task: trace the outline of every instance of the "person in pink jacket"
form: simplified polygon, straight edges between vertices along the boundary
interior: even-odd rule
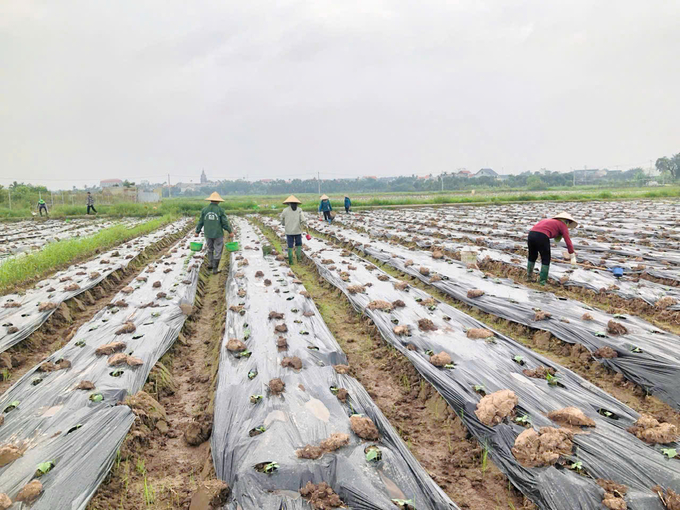
[[[563,212],[552,218],[542,220],[533,226],[528,236],[528,254],[527,275],[529,280],[531,280],[537,259],[540,253],[542,263],[538,282],[544,286],[547,282],[551,257],[550,239],[555,239],[557,243],[562,239],[564,239],[571,258],[572,265],[576,265],[576,257],[569,232],[569,228],[575,228],[578,224],[570,214]]]

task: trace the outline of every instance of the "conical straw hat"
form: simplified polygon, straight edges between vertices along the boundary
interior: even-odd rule
[[[573,227],[577,227],[578,223],[569,213],[565,212],[562,212],[552,218],[555,219],[561,219],[569,221],[572,225],[569,226]]]
[[[224,201],[217,192],[213,192],[209,197],[204,199],[205,201],[218,202],[224,202]]]
[[[329,200],[329,197],[327,195],[323,194],[320,198],[322,200]]]
[[[294,196],[295,195],[291,195],[282,203],[286,204],[293,203],[301,204],[301,201]]]

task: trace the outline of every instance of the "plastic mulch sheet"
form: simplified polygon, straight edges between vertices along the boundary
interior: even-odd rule
[[[88,261],[71,266],[49,278],[43,280],[33,288],[21,294],[10,294],[0,297],[0,352],[3,352],[26,338],[40,327],[56,310],[58,305],[91,289],[97,285],[112,273],[125,267],[146,248],[179,231],[186,226],[188,220],[181,220],[164,227],[150,234],[134,239]],[[41,305],[49,305],[47,309],[40,310]],[[21,306],[14,307],[15,303]]]
[[[360,384],[350,376],[336,372],[334,365],[346,365],[346,358],[310,299],[301,294],[305,287],[288,275],[289,269],[272,255],[264,256],[261,247],[262,235],[243,220],[237,220],[242,251],[232,254],[227,291],[228,315],[220,362],[212,437],[212,452],[217,476],[232,486],[232,494],[225,508],[247,510],[310,509],[310,505],[299,493],[309,483],[327,482],[349,508],[367,510],[400,508],[394,503],[410,501],[417,509],[453,509],[457,508],[425,472]],[[350,417],[355,413],[371,419],[377,429],[361,432],[367,439],[363,440],[350,429]],[[295,451],[309,445],[317,447],[333,434],[335,446],[326,444],[313,456],[324,454],[319,458],[298,458]],[[269,383],[279,378],[286,386],[280,395],[276,383]],[[287,347],[276,347],[279,337],[287,343]],[[269,318],[271,312],[282,313],[281,319]]]
[[[582,344],[592,353],[607,346],[617,352],[614,358],[598,357],[600,363],[618,372],[675,408],[680,408],[680,390],[676,375],[680,370],[680,337],[657,328],[645,321],[634,316],[614,315],[595,309],[577,301],[556,296],[552,293],[532,290],[505,279],[489,279],[480,271],[468,268],[460,262],[446,258],[434,259],[431,252],[404,249],[334,225],[330,228],[320,227],[325,231],[344,240],[352,239],[355,245],[366,254],[403,272],[433,286],[456,299],[483,311],[532,328],[549,332],[562,341],[572,344]],[[617,334],[610,331],[610,320],[625,327]],[[480,297],[469,297],[468,292],[481,289],[485,294]],[[547,317],[537,320],[540,312],[548,313]],[[420,267],[428,268],[428,274],[422,274]]]
[[[116,404],[142,388],[152,367],[175,341],[193,305],[202,257],[196,254],[193,260],[187,237],[175,246],[164,258],[148,266],[134,282],[115,296],[108,307],[104,308],[78,330],[68,344],[27,373],[0,398],[0,409],[5,421],[0,427],[0,448],[11,445],[21,451],[21,456],[0,469],[0,491],[14,498],[22,487],[38,476],[39,470],[51,466],[39,479],[44,488],[43,495],[31,506],[32,510],[83,509],[109,470],[119,447],[134,420],[134,415],[127,406]],[[98,354],[97,349],[107,345],[108,349]],[[123,342],[115,346],[109,344]]]
[[[626,501],[629,509],[663,509],[662,503],[650,489],[656,485],[677,490],[680,486],[680,464],[666,458],[661,450],[664,446],[674,448],[678,445],[648,445],[626,430],[638,419],[637,413],[577,375],[526,348],[513,340],[487,328],[481,323],[449,305],[434,300],[426,293],[410,287],[401,290],[395,286],[399,282],[368,262],[327,242],[312,238],[303,248],[324,278],[343,292],[355,308],[371,318],[386,341],[402,352],[455,410],[474,437],[488,449],[494,461],[516,487],[543,509],[561,510],[600,508],[604,492],[594,480],[608,479],[628,486]],[[560,422],[549,419],[546,414],[567,407],[579,408],[592,423],[593,427],[575,427],[571,446],[554,465],[531,467],[523,465],[512,452],[517,436],[529,428],[558,427]],[[498,421],[488,421],[489,414],[476,415],[481,397],[501,390],[511,390],[519,401],[510,415],[496,414]],[[542,367],[553,370],[555,379],[531,377],[523,371]],[[431,355],[446,353],[451,359],[446,366],[434,366]],[[479,330],[487,330],[491,336],[477,339]],[[280,229],[270,220],[265,220],[280,233]]]

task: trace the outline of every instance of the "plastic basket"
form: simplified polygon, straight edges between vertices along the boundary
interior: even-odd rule
[[[201,250],[203,246],[203,243],[201,242],[191,241],[190,244],[190,250],[196,252]]]
[[[235,241],[236,242],[230,242],[226,243],[226,247],[227,251],[231,252],[238,251],[239,249],[239,242]]]

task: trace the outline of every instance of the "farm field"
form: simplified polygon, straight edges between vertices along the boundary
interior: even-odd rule
[[[191,251],[193,219],[175,220],[74,263],[17,292],[0,296],[0,412],[0,490],[20,509],[24,498],[33,508],[124,509],[314,509],[337,508],[390,509],[554,509],[593,508],[662,510],[680,504],[679,415],[680,325],[680,250],[679,201],[667,199],[614,202],[529,202],[479,206],[383,208],[338,215],[330,225],[307,213],[309,239],[304,241],[302,260],[288,265],[278,217],[259,213],[232,219],[240,249],[222,257],[221,273],[210,276],[202,251]],[[563,210],[571,212],[581,224],[571,232],[579,264],[572,267],[554,242],[550,279],[544,288],[526,278],[526,234],[534,222]],[[32,226],[15,223],[7,238],[31,240]],[[144,224],[127,219],[126,229]],[[614,277],[613,268],[623,268],[623,277]],[[98,219],[99,228],[115,227]]]

